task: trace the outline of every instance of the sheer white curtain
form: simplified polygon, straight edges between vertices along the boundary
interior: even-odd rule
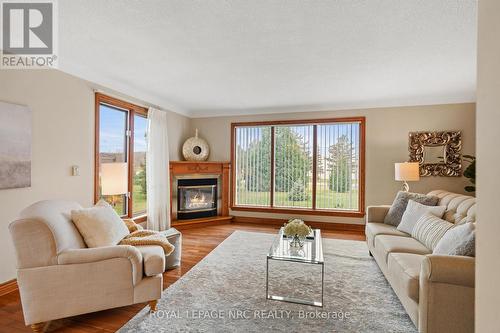
[[[167,130],[167,113],[153,108],[149,108],[148,115],[148,146],[146,167],[147,169],[147,212],[148,216],[147,225],[148,229],[160,231],[170,228],[170,193],[169,170],[168,131]]]

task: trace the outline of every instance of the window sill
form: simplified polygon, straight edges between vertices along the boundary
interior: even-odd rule
[[[138,215],[140,216],[136,216],[132,218],[133,221],[137,223],[147,222],[145,221],[147,221],[147,215]]]
[[[283,208],[259,206],[231,206],[231,210],[238,211],[264,212],[267,213],[293,214],[295,214],[326,216],[351,217],[352,218],[361,218],[365,216],[365,211],[350,211],[328,210],[315,209],[299,208]]]

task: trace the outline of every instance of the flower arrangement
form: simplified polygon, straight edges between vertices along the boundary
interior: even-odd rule
[[[286,225],[285,223],[284,229],[283,231],[286,236],[292,236],[305,237],[311,233],[312,229],[303,222],[305,221],[298,219],[290,219]]]

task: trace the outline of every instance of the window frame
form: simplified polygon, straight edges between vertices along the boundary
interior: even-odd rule
[[[147,118],[148,114],[148,109],[126,101],[97,92],[95,94],[95,124],[94,128],[95,132],[94,153],[94,203],[98,202],[100,198],[99,193],[99,176],[100,154],[100,104],[106,104],[112,107],[128,111],[127,117],[129,134],[128,137],[127,157],[128,173],[128,187],[129,193],[127,196],[127,214],[120,217],[132,219],[137,222],[144,222],[147,218],[147,214],[144,214],[136,216],[133,215],[133,178],[134,172],[133,168],[134,158],[134,117],[137,115],[142,116]]]
[[[239,122],[231,123],[231,166],[231,189],[230,204],[231,210],[238,211],[263,212],[289,214],[298,214],[328,216],[351,217],[365,217],[365,165],[366,129],[366,119],[363,115],[359,117],[351,117],[293,120],[268,121],[248,122]],[[358,201],[358,210],[343,210],[316,208],[317,165],[317,125],[340,123],[348,123],[355,122],[359,123],[359,139],[360,143],[359,150],[359,178]],[[274,178],[275,171],[274,169],[275,127],[281,125],[313,125],[313,134],[312,197],[312,208],[286,208],[274,206]],[[241,127],[250,127],[252,126],[271,126],[271,165],[270,206],[260,206],[236,205],[236,145],[236,128]]]

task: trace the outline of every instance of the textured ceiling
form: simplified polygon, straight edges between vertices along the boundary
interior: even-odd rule
[[[329,0],[247,0],[159,1],[73,0],[59,2],[59,65],[62,70],[167,109],[195,117],[206,116],[386,106],[469,102],[475,100],[476,50],[476,0]]]

